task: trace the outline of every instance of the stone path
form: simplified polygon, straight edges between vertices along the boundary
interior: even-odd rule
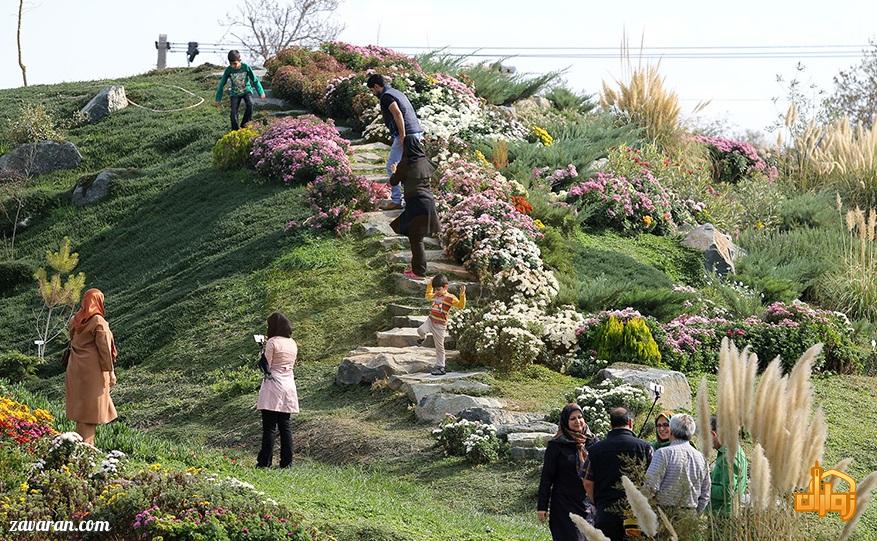
[[[398,210],[382,210],[365,214],[358,230],[364,237],[377,237],[387,256],[387,263],[398,291],[412,299],[406,304],[391,304],[388,308],[393,324],[393,329],[377,332],[374,346],[362,346],[348,353],[338,368],[335,382],[340,385],[370,384],[378,380],[387,380],[390,388],[404,393],[414,405],[415,416],[421,422],[439,423],[448,414],[495,424],[498,435],[510,443],[512,457],[516,459],[540,459],[544,453],[544,443],[556,432],[556,425],[545,422],[543,414],[512,411],[502,399],[491,396],[493,388],[482,380],[486,373],[482,371],[454,371],[438,377],[429,374],[436,360],[431,334],[422,346],[418,346],[416,328],[426,320],[429,306],[424,298],[425,282],[409,279],[401,273],[411,260],[407,238],[396,235],[388,225],[402,212]],[[426,238],[428,277],[441,272],[448,276],[453,290],[465,283],[468,297],[477,298],[484,293],[476,277],[445,255],[437,239]],[[386,181],[385,164],[390,147],[381,143],[360,144],[354,139],[352,163],[354,171],[374,181]],[[452,338],[448,336],[445,343],[448,363],[452,363],[459,356]]]

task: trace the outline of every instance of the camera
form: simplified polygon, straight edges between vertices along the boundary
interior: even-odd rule
[[[253,335],[254,341],[259,344],[264,344],[266,340],[266,338],[264,335],[260,335],[256,334],[258,335]]]

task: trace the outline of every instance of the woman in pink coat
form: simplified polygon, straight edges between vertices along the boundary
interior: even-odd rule
[[[290,414],[299,412],[299,407],[293,371],[297,356],[297,344],[291,337],[291,323],[281,312],[273,312],[268,319],[268,338],[264,351],[268,364],[269,373],[263,377],[257,407],[261,411],[263,430],[261,449],[257,459],[257,467],[271,467],[273,455],[275,426],[280,430],[280,468],[291,467],[293,455]]]

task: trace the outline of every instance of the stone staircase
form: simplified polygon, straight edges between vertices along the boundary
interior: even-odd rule
[[[556,426],[544,421],[544,414],[512,411],[502,399],[491,396],[493,388],[484,381],[485,371],[448,371],[445,375],[434,376],[429,373],[436,362],[431,334],[420,347],[416,330],[427,319],[429,304],[423,297],[426,286],[425,281],[410,279],[401,274],[410,261],[408,238],[395,235],[388,224],[400,214],[401,210],[382,210],[365,214],[358,228],[362,236],[376,238],[387,254],[387,264],[393,275],[394,288],[412,300],[403,304],[392,304],[387,307],[394,328],[376,333],[375,346],[362,346],[348,353],[337,370],[336,383],[340,385],[370,384],[385,379],[391,389],[404,393],[413,404],[416,418],[423,422],[437,423],[449,415],[495,424],[499,436],[510,444],[513,459],[540,459],[544,453],[544,442],[555,434]],[[445,255],[437,238],[426,238],[428,277],[442,272],[449,278],[451,291],[455,293],[462,284],[466,286],[468,299],[476,299],[486,294],[475,276]],[[365,143],[353,140],[352,166],[355,172],[373,181],[387,181],[385,166],[390,147],[381,143]],[[445,337],[447,363],[453,364],[459,355],[452,337]]]

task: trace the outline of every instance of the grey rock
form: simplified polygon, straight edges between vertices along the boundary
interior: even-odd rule
[[[384,210],[380,211],[370,212],[363,214],[357,226],[359,232],[366,237],[370,237],[382,235],[385,236],[396,236],[396,233],[391,229],[390,224],[393,220],[401,214],[403,210]]]
[[[515,433],[507,434],[507,441],[512,448],[518,447],[531,448],[545,448],[547,441],[554,437],[554,434],[551,434],[543,432],[519,432]]]
[[[650,382],[663,386],[663,392],[658,402],[665,408],[670,410],[685,409],[691,409],[691,389],[685,375],[680,372],[660,369],[631,363],[615,363],[597,373],[597,379],[601,381],[607,379],[640,387],[652,396],[649,386]]]
[[[425,250],[426,262],[438,261],[449,262],[444,254],[443,250],[430,249],[432,250]],[[394,253],[390,257],[390,261],[395,264],[405,263],[406,264],[410,262],[411,258],[411,251],[399,251]]]
[[[353,160],[361,162],[386,162],[386,157],[380,155],[373,152],[364,151],[359,153],[358,151],[354,153]]]
[[[546,421],[535,421],[530,423],[512,424],[501,424],[496,427],[498,437],[505,439],[506,436],[516,433],[545,433],[554,436],[557,431],[557,425]]]
[[[357,150],[363,150],[382,151],[389,152],[390,146],[384,143],[380,142],[375,142],[367,143],[363,141],[360,143],[358,142],[354,144]]]
[[[403,316],[394,316],[393,321],[394,327],[399,328],[406,328],[404,327],[416,328],[422,325],[428,319],[428,315],[405,315]]]
[[[380,244],[382,248],[390,250],[391,249],[410,249],[410,244],[407,237],[396,235],[394,232],[393,235],[380,239]],[[440,242],[436,239],[432,237],[424,237],[424,244],[426,248],[441,248]]]
[[[422,294],[425,290],[426,285],[425,281],[411,279],[405,276],[401,273],[395,273],[394,276],[395,285],[397,290],[409,294]],[[467,298],[474,298],[482,295],[482,288],[480,283],[472,281],[460,280],[454,276],[450,276],[449,290],[456,295],[461,285],[466,285],[466,290]]]
[[[511,411],[500,408],[490,407],[476,406],[460,411],[458,417],[461,419],[466,419],[470,421],[479,421],[486,424],[501,425],[506,425],[525,424],[545,420],[545,415],[540,413]]]
[[[408,327],[400,327],[385,331],[378,331],[376,335],[378,346],[385,347],[394,347],[403,348],[417,345],[419,338],[416,328]],[[445,346],[446,350],[455,348],[455,342],[452,337],[446,335],[445,340]],[[434,347],[433,335],[429,334],[422,345],[423,347],[430,348]]]
[[[124,87],[112,85],[103,88],[91,99],[81,111],[88,119],[88,123],[96,123],[112,113],[128,107],[128,102]]]
[[[406,390],[406,386],[410,385],[428,383],[452,383],[456,381],[469,379],[486,374],[487,372],[477,371],[456,372],[452,371],[442,375],[432,375],[427,372],[423,373],[401,374],[390,376],[388,383],[391,389],[396,390]]]
[[[76,146],[72,142],[46,141],[40,141],[19,146],[0,158],[0,172],[25,176],[36,176],[55,171],[75,168],[80,165],[82,157]]]
[[[686,247],[702,252],[704,256],[704,265],[707,271],[716,272],[722,275],[735,272],[734,264],[739,251],[729,236],[719,231],[711,224],[707,223],[699,226],[687,233],[681,244]]]
[[[386,347],[363,347],[349,353],[339,366],[336,376],[336,382],[340,385],[354,385],[364,383],[370,384],[379,379],[389,378],[394,375],[427,372],[435,365],[435,352],[433,348],[417,347],[404,348]],[[455,359],[458,354],[449,350],[446,354],[448,360]]]
[[[105,198],[109,193],[111,185],[115,182],[117,175],[111,171],[103,171],[94,178],[88,181],[82,181],[78,182],[73,191],[71,198],[74,205],[81,206],[89,205],[97,202]]]
[[[481,397],[476,397],[465,395],[444,393],[440,392],[426,396],[415,407],[415,414],[418,420],[433,422],[438,422],[442,420],[448,415],[456,416],[460,412],[473,407],[494,408],[502,408],[505,404],[500,400],[495,398]]]
[[[431,383],[418,383],[406,385],[402,387],[411,401],[416,404],[421,403],[425,397],[438,393],[459,394],[464,395],[481,396],[485,395],[491,391],[491,386],[480,382],[463,379],[459,379],[454,381]]]
[[[510,449],[510,456],[512,460],[519,461],[529,461],[527,460],[539,461],[544,460],[545,448],[514,447]]]
[[[601,158],[592,162],[589,167],[589,170],[594,171],[601,171],[605,168],[608,163],[608,158]]]
[[[404,316],[423,313],[425,311],[425,307],[420,307],[403,305],[401,304],[392,303],[387,305],[387,308],[391,315],[395,317],[398,316]]]

